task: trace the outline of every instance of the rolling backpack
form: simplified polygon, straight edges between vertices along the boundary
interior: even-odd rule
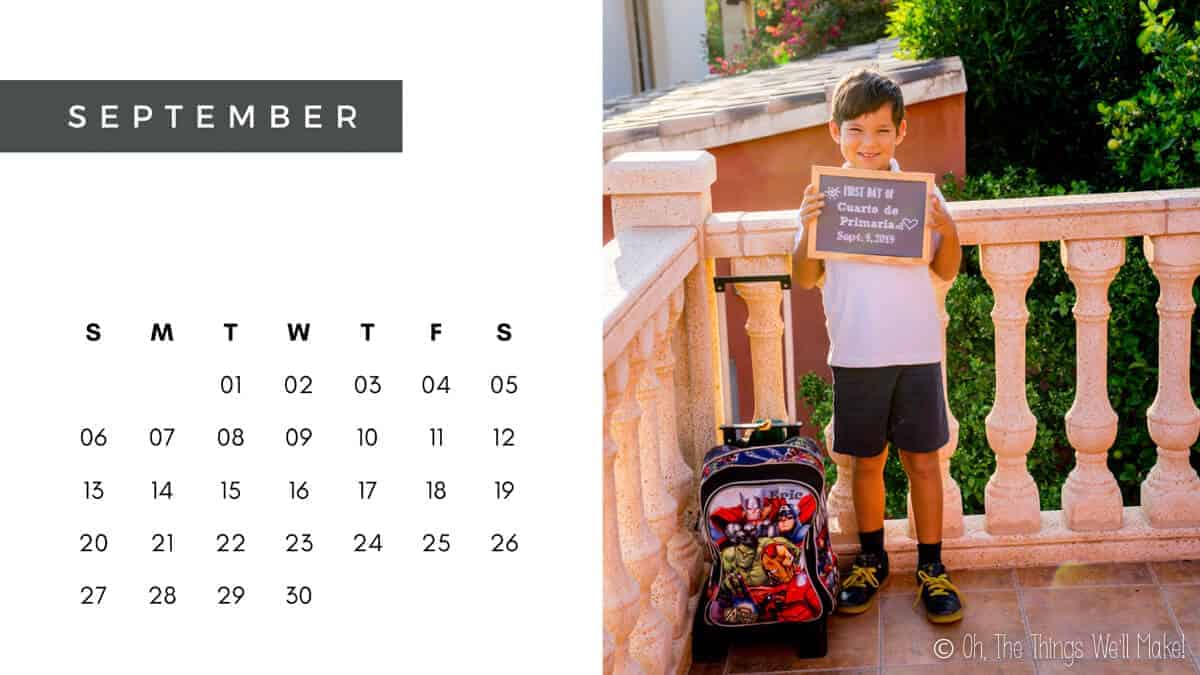
[[[798,655],[809,659],[824,656],[827,650],[826,618],[834,611],[840,578],[827,526],[823,453],[812,439],[799,435],[799,425],[749,425],[722,426],[726,443],[709,451],[704,458],[699,485],[700,530],[713,562],[711,572],[699,600],[693,626],[693,658],[696,662],[721,660],[731,640],[785,640],[795,646]],[[750,427],[755,429],[747,439],[738,435]]]
[[[701,593],[693,623],[693,661],[716,661],[723,658],[730,641],[784,640],[795,646],[798,656],[817,658],[827,654],[826,621],[835,608],[840,578],[828,530],[823,452],[814,440],[799,434],[802,425],[760,420],[754,423],[721,426],[723,444],[709,451],[702,462],[699,485],[699,529],[713,567]],[[778,282],[783,290],[785,393],[788,418],[796,420],[795,368],[792,348],[791,278],[787,275],[714,276],[723,361],[727,361],[728,329],[725,292],[739,282]],[[723,369],[726,419],[734,415],[728,369]]]

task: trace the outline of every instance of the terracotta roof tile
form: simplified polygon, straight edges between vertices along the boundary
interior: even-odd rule
[[[714,77],[701,81],[609,100],[604,103],[604,148],[608,149],[653,138],[669,139],[687,134],[704,134],[705,138],[721,138],[713,133],[713,128],[814,105],[825,106],[827,93],[841,76],[852,69],[869,66],[879,68],[902,84],[948,76],[955,80],[951,85],[940,89],[942,96],[966,91],[965,75],[958,57],[914,61],[898,59],[893,55],[899,40],[885,39],[769,69],[723,78]]]

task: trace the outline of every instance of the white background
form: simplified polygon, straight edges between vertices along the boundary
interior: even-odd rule
[[[592,672],[599,669],[601,640],[599,287],[600,85],[600,3],[395,2],[10,3],[0,10],[0,79],[404,79],[403,154],[0,154],[0,673],[117,673]],[[311,374],[315,393],[304,400],[282,394],[285,374]],[[422,374],[450,375],[451,395],[425,398],[419,391]],[[303,555],[282,553],[287,532],[312,532],[317,550]],[[353,395],[356,374],[378,374],[385,390],[371,401]],[[510,399],[490,395],[488,377],[517,374],[520,391]],[[245,533],[246,553],[217,554],[217,532]],[[217,585],[244,585],[247,597],[236,607],[217,607]],[[286,426],[312,427],[314,442],[298,450],[282,442]],[[352,553],[356,532],[382,533],[382,553]],[[217,427],[244,427],[245,447],[217,448]],[[492,532],[516,533],[520,549],[511,555],[490,552]],[[103,554],[79,552],[84,532],[106,532],[110,549]],[[425,532],[451,534],[451,553],[422,553]],[[312,605],[284,605],[284,585],[312,586]],[[148,587],[175,585],[176,605],[151,608]],[[241,373],[245,393],[236,399],[219,394],[218,377]],[[495,425],[516,428],[518,447],[501,451],[492,446]],[[81,606],[81,585],[108,585],[102,607]],[[176,553],[149,553],[152,532],[174,532]],[[287,343],[288,321],[312,323],[310,344]],[[245,497],[235,503],[220,500],[219,480],[241,480]],[[150,326],[172,321],[176,343],[149,344]],[[177,428],[170,448],[149,447],[149,427]],[[175,497],[169,503],[150,499],[150,480],[172,480]],[[80,428],[106,428],[107,447],[83,448]],[[304,504],[288,500],[288,480],[307,480],[313,494]],[[433,503],[425,496],[426,480],[446,480],[449,498]],[[355,428],[377,427],[379,447],[358,448]],[[84,480],[104,480],[102,502],[83,500]],[[379,481],[375,501],[357,500],[359,479]],[[496,501],[493,480],[514,480],[515,496]],[[429,448],[430,426],[445,427],[446,447]],[[240,322],[238,343],[225,343],[223,322]],[[84,326],[102,324],[102,342],[85,342]],[[494,340],[500,321],[513,324],[512,342]],[[444,339],[428,343],[430,322],[444,323]],[[377,323],[370,345],[360,339],[363,320]]]

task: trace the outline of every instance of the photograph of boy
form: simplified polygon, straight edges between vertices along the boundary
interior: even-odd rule
[[[808,258],[807,238],[824,206],[824,195],[811,183],[805,190],[793,257],[793,280],[802,288],[821,287],[830,345],[828,361],[833,373],[833,451],[854,456],[852,490],[861,548],[842,584],[837,610],[847,615],[867,612],[888,578],[888,557],[884,545],[885,488],[884,469],[890,447],[898,452],[909,481],[918,542],[917,584],[927,619],[935,624],[961,621],[964,602],[941,561],[943,495],[937,453],[950,439],[942,380],[941,326],[931,274],[950,282],[960,269],[961,251],[956,226],[936,185],[927,198],[926,226],[931,229],[934,254],[928,266]],[[834,90],[829,130],[849,169],[901,171],[894,154],[907,135],[901,86],[876,70],[859,69],[844,76]]]

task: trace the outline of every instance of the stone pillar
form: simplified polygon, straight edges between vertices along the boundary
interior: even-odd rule
[[[658,426],[663,478],[668,492],[675,502],[674,531],[667,543],[667,559],[686,582],[689,596],[695,595],[700,589],[703,562],[700,547],[682,519],[685,507],[696,487],[693,472],[681,455],[676,419],[675,358],[671,340],[675,325],[683,311],[684,292],[682,287],[672,294],[662,337],[656,336],[655,369],[661,384]]]
[[[701,151],[673,151],[669,152],[631,152],[623,154],[605,164],[605,193],[610,195],[614,233],[618,234],[631,227],[677,227],[702,228],[711,212],[711,185],[716,179],[715,160],[711,154]]]
[[[729,4],[728,0],[720,0],[720,6],[722,18],[722,33],[725,57],[729,59],[733,58],[745,47],[744,32],[756,27],[752,0],[741,0],[735,4]]]
[[[642,413],[639,429],[643,496],[646,518],[665,555],[667,544],[678,529],[677,503],[667,490],[663,477],[660,450],[662,439],[659,424],[666,407],[659,397],[661,382],[657,374],[654,361],[650,361],[642,370],[635,396]],[[671,626],[672,656],[667,670],[673,671],[680,658],[688,624],[686,620],[688,589],[686,582],[664,556],[652,585],[651,594],[652,601]],[[669,307],[664,305],[656,314],[638,339],[644,356],[652,356],[670,336],[666,333]]]
[[[1107,466],[1107,452],[1116,437],[1118,421],[1107,394],[1107,332],[1110,307],[1107,298],[1108,287],[1125,259],[1125,239],[1073,240],[1062,242],[1061,249],[1063,265],[1076,288],[1077,300],[1073,309],[1077,329],[1076,394],[1073,404],[1065,417],[1067,436],[1075,450],[1076,464],[1062,487],[1062,514],[1064,525],[1073,530],[1099,530],[1120,529],[1122,522],[1122,498],[1117,482]]]
[[[991,315],[995,324],[996,382],[995,402],[985,421],[988,441],[996,455],[997,466],[985,489],[985,527],[990,534],[1032,533],[1040,530],[1040,504],[1037,487],[1026,466],[1026,456],[1033,444],[1036,433],[1036,421],[1029,408],[1025,392],[1025,329],[1028,319],[1024,296],[1036,273],[1039,261],[1039,243],[1007,244],[982,245],[980,253],[982,272],[994,292],[995,304]]]
[[[788,411],[785,394],[783,343],[784,327],[780,309],[784,291],[778,282],[735,283],[736,292],[746,301],[748,312],[746,330],[749,337],[752,365],[752,377],[754,389],[754,419],[787,419]],[[789,270],[787,256],[759,256],[732,259],[732,271],[735,276],[788,274]]]
[[[950,409],[948,399],[946,332],[949,321],[949,316],[945,307],[945,299],[954,281],[944,281],[931,271],[930,275],[933,283],[942,325],[942,368],[943,390],[946,394],[946,412],[949,430],[949,438],[946,445],[938,450],[943,498],[943,518],[942,535],[943,539],[963,536],[964,528],[961,491],[957,483],[950,474],[950,460],[957,448],[959,429],[959,423]],[[907,501],[908,535],[916,541],[917,536],[910,492]]]
[[[1145,237],[1144,242],[1145,256],[1160,284],[1160,296],[1157,305],[1159,317],[1159,337],[1158,386],[1156,397],[1146,414],[1149,432],[1157,447],[1157,461],[1141,487],[1141,507],[1154,527],[1194,527],[1200,525],[1200,480],[1189,463],[1190,449],[1200,430],[1200,414],[1193,400],[1190,385],[1191,318],[1195,307],[1191,288],[1200,270],[1200,234]]]
[[[612,415],[620,403],[624,389],[628,384],[628,358],[622,355],[607,374],[604,428],[603,474],[604,618],[605,635],[612,639],[611,663],[606,663],[605,672],[624,673],[642,673],[640,665],[630,657],[628,649],[629,636],[637,621],[639,604],[639,591],[636,581],[630,577],[622,559],[618,522],[617,500],[614,479],[614,462],[619,448],[612,434]]]
[[[629,635],[628,652],[646,673],[664,673],[672,659],[671,626],[652,599],[652,587],[661,567],[665,564],[662,548],[646,520],[644,507],[639,434],[641,411],[634,395],[645,364],[644,341],[646,337],[643,330],[610,371],[613,375],[610,389],[619,399],[611,418],[610,427],[618,447],[614,470],[622,557],[628,570],[639,585],[638,621]]]

